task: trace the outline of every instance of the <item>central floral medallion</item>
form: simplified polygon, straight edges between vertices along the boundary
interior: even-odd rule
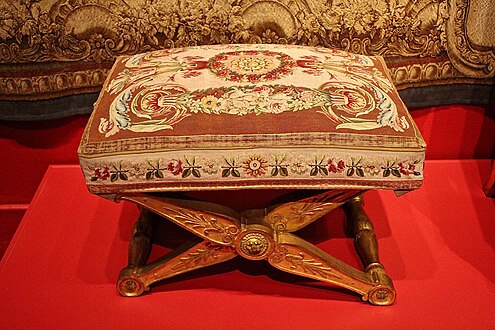
[[[260,50],[252,50],[248,51],[234,51],[221,53],[211,58],[208,63],[208,67],[212,73],[229,81],[236,82],[246,82],[253,83],[276,80],[287,75],[292,74],[293,69],[296,65],[296,61],[286,54],[279,52]]]

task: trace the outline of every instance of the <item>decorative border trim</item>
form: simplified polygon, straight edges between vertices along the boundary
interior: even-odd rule
[[[81,158],[80,161],[87,184],[91,191],[97,193],[113,193],[125,191],[149,189],[158,191],[208,189],[220,186],[224,189],[234,189],[240,187],[295,187],[316,188],[329,185],[334,186],[350,185],[366,189],[370,187],[392,189],[411,189],[420,185],[423,178],[424,151],[410,152],[339,150],[315,148],[311,149],[257,149],[228,151],[224,153],[218,150],[194,151],[177,151],[148,154],[116,156],[89,159]]]

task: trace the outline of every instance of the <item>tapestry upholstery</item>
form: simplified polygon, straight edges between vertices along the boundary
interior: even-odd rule
[[[212,44],[239,43],[265,43],[306,45],[329,47],[366,55],[380,55],[385,58],[392,80],[404,93],[406,104],[414,106],[415,102],[437,104],[452,102],[471,103],[485,103],[493,101],[492,95],[495,72],[495,35],[494,28],[495,10],[490,0],[330,0],[326,1],[256,0],[149,0],[132,2],[104,0],[13,0],[0,5],[0,118],[37,119],[91,111],[91,107],[116,57],[125,54],[136,54],[156,49]],[[432,87],[449,85],[462,86],[461,94],[453,94],[444,88],[439,91]],[[78,105],[77,109],[71,108],[74,103]]]
[[[83,136],[79,150],[80,161],[90,192],[101,194],[152,191],[257,188],[380,188],[402,190],[418,188],[422,183],[425,143],[389,78],[383,58],[363,56],[326,48],[287,45],[257,45],[231,44],[168,49],[130,56],[119,57],[109,74]]]

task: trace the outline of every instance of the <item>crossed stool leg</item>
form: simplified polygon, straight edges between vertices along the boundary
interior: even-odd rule
[[[272,266],[286,272],[334,284],[359,293],[363,300],[375,305],[389,305],[394,302],[396,294],[391,280],[386,274],[378,256],[378,246],[371,221],[363,210],[362,190],[330,190],[311,197],[262,209],[246,210],[240,213],[217,204],[195,201],[172,199],[145,194],[120,195],[120,199],[127,200],[142,206],[142,212],[134,227],[130,245],[128,266],[120,272],[117,287],[119,293],[125,296],[137,296],[148,290],[152,283],[183,273],[229,260],[239,255],[251,260],[267,260]],[[347,225],[355,239],[356,250],[360,256],[365,269],[363,272],[341,261],[292,233],[304,227],[341,205],[345,208]],[[150,211],[166,218],[198,236],[177,249],[149,264],[146,264],[151,248],[152,223]]]

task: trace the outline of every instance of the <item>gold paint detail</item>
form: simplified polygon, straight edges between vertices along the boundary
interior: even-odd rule
[[[308,257],[307,259],[303,252],[296,255],[292,254],[286,254],[285,258],[291,265],[291,269],[295,270],[300,267],[305,273],[321,277],[326,279],[330,277],[333,277],[338,279],[342,279],[342,277],[334,273],[331,267],[330,267],[324,262],[315,258]]]
[[[185,255],[180,257],[178,262],[170,266],[171,270],[189,269],[197,266],[201,264],[208,264],[209,259],[217,260],[220,256],[221,252],[223,252],[226,247],[224,246],[208,242],[206,242],[204,247],[199,247],[192,251],[188,251]]]
[[[212,238],[219,237],[223,243],[232,243],[239,231],[239,228],[233,225],[228,222],[226,223],[220,218],[210,214],[199,211],[163,207],[164,211],[176,221],[181,223],[186,227],[191,229],[196,232],[201,231],[205,237]]]
[[[158,281],[190,271],[227,261],[239,255],[251,260],[260,260],[265,259],[276,268],[289,273],[330,283],[354,291],[361,295],[363,300],[375,305],[391,305],[397,296],[391,280],[387,275],[378,258],[378,248],[372,223],[363,211],[362,191],[354,190],[332,190],[311,197],[265,209],[250,209],[239,213],[217,204],[196,201],[161,198],[153,195],[138,194],[120,197],[145,207],[134,228],[129,253],[129,265],[120,272],[117,289],[122,296],[137,296],[148,290],[150,285]],[[344,204],[349,226],[356,241],[356,249],[362,260],[365,271],[361,271],[345,263],[295,235],[285,231],[277,231],[278,226],[268,221],[273,218],[269,210],[285,210],[289,221],[285,222],[285,229],[302,228],[329,210]],[[186,243],[168,254],[148,264],[144,264],[151,246],[152,228],[152,211],[187,229],[199,237]],[[198,210],[205,207],[205,211]]]
[[[129,200],[139,204],[152,211],[168,219],[189,231],[209,241],[223,245],[232,245],[240,230],[237,220],[226,215],[222,215],[215,212],[210,212],[200,211],[199,208],[207,206],[211,207],[212,203],[205,203],[190,201],[182,201],[178,206],[175,200],[169,200],[151,196],[141,193],[128,196],[123,196],[122,199]],[[227,208],[216,205],[220,211],[228,214],[232,212]]]
[[[318,195],[298,201],[284,204],[276,207],[267,215],[267,221],[274,230],[281,232],[293,232],[302,228],[312,222],[323,216],[332,210],[343,204],[346,200],[359,192],[358,190],[344,190],[334,189]]]
[[[273,239],[266,233],[259,231],[248,231],[241,234],[238,239],[237,248],[239,254],[244,257],[251,260],[261,260],[267,258],[273,250]]]

